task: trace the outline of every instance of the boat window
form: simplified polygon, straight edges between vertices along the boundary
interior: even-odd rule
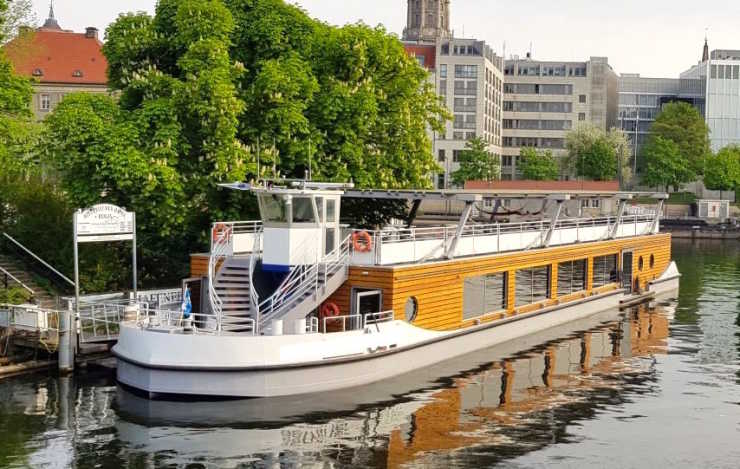
[[[293,213],[292,223],[315,223],[315,218],[313,208],[312,199],[309,197],[295,197],[292,199]]]
[[[643,272],[644,264],[643,256],[640,256],[638,262],[638,270]]]
[[[266,222],[288,222],[285,200],[280,196],[272,194],[264,194],[259,196],[261,201],[262,219]]]
[[[411,323],[416,320],[418,312],[418,302],[416,298],[412,296],[408,298],[405,307],[405,318],[407,322]]]
[[[654,268],[655,264],[655,257],[652,253],[650,256],[650,267],[651,269]]]
[[[540,302],[550,298],[550,266],[544,266],[533,268],[520,270],[516,271],[516,300],[515,304],[518,307]]]
[[[617,282],[617,254],[602,256],[594,258],[593,267],[593,288],[598,288],[608,284]]]
[[[317,197],[315,198],[319,220],[321,223],[324,219],[323,208],[323,197]]]
[[[507,302],[506,273],[497,273],[487,275],[467,278],[464,282],[464,296],[463,319],[467,320],[506,309]]]
[[[557,285],[558,291],[558,296],[564,296],[586,290],[586,281],[587,259],[566,262],[558,264],[558,281]]]
[[[336,200],[332,199],[327,199],[326,204],[326,222],[331,223],[336,222]]]

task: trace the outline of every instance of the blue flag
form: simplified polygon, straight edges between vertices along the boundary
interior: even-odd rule
[[[192,310],[192,306],[190,289],[186,288],[181,308],[182,308],[183,318],[186,319],[190,318]]]

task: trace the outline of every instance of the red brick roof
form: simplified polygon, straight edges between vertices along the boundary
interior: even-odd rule
[[[16,39],[4,46],[6,54],[12,63],[17,73],[27,76],[32,76],[42,83],[69,84],[94,84],[105,85],[107,81],[107,61],[101,50],[102,44],[96,37],[87,38],[85,33],[77,33],[58,30],[50,30],[42,28],[31,33],[30,44],[22,43],[27,39]],[[41,75],[33,74],[40,69]]]
[[[404,44],[404,48],[409,56],[416,57],[423,56],[423,66],[430,70],[434,70],[436,67],[436,45]]]
[[[575,180],[567,181],[544,181],[522,180],[515,180],[511,181],[469,181],[465,183],[465,190],[517,190],[521,191],[534,190],[552,191],[554,192],[571,191],[614,192],[620,190],[619,181],[579,181]]]

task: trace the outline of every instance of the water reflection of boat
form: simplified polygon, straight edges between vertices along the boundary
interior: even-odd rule
[[[442,451],[447,452],[478,445],[507,445],[507,431],[540,424],[538,414],[574,405],[583,407],[573,417],[582,418],[592,412],[595,405],[588,397],[602,390],[619,393],[622,384],[618,377],[626,373],[633,379],[652,380],[650,364],[638,358],[665,350],[668,327],[667,317],[644,308],[623,314],[613,311],[527,338],[526,342],[503,344],[385,383],[305,398],[260,399],[210,402],[179,402],[151,401],[119,388],[116,405],[119,418],[115,424],[119,438],[129,450],[162,457],[177,464],[200,460],[217,460],[219,466],[235,466],[240,462],[257,460],[269,466],[287,460],[321,464],[328,459],[340,459],[352,465],[380,465],[396,466],[416,460],[429,452]],[[568,424],[561,421],[547,423],[554,426]]]

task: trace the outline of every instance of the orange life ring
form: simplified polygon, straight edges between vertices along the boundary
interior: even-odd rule
[[[340,309],[335,303],[331,302],[325,302],[322,306],[320,311],[320,315],[324,318],[331,318],[340,316]]]
[[[353,246],[354,250],[358,252],[364,253],[372,251],[373,244],[371,235],[366,231],[362,231],[360,232],[354,232],[352,236]]]
[[[229,235],[230,229],[228,226],[222,223],[220,223],[215,225],[212,231],[212,237],[213,241],[217,241]]]

